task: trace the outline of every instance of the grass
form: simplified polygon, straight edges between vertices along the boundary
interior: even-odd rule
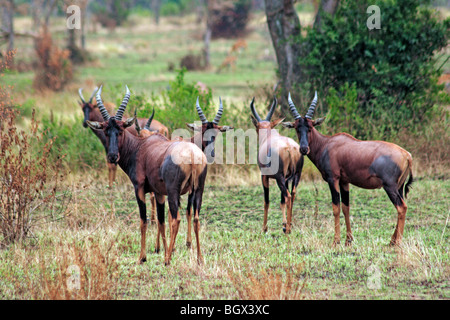
[[[448,227],[450,207],[448,179],[427,179],[427,164],[414,166],[421,171],[410,195],[403,245],[400,249],[387,246],[396,224],[395,210],[383,190],[364,190],[353,187],[350,192],[351,218],[355,240],[352,247],[332,247],[334,232],[330,194],[327,186],[320,178],[316,169],[307,159],[294,208],[293,231],[288,237],[283,234],[279,201],[280,195],[275,183],[271,182],[271,202],[267,233],[262,233],[263,213],[263,194],[257,167],[229,165],[209,169],[201,216],[201,242],[205,266],[196,265],[196,251],[186,249],[186,221],[183,217],[171,266],[164,267],[163,253],[153,254],[157,227],[149,227],[147,241],[147,262],[141,266],[137,264],[140,247],[139,214],[131,184],[119,168],[117,183],[112,189],[105,188],[107,171],[104,165],[103,151],[98,154],[102,166],[71,172],[66,168],[63,190],[71,196],[71,201],[56,221],[40,220],[33,230],[33,237],[23,243],[0,248],[0,299],[232,299],[450,299],[449,236]],[[28,111],[36,107],[39,116],[53,113],[58,124],[81,123],[81,113],[76,101],[78,88],[83,86],[88,93],[96,84],[105,83],[109,88],[127,83],[134,92],[157,93],[175,78],[176,73],[168,70],[168,63],[178,64],[181,57],[189,52],[200,53],[202,26],[197,26],[191,17],[186,17],[183,25],[171,18],[163,18],[160,27],[133,16],[130,24],[111,34],[102,29],[88,36],[88,47],[94,59],[85,66],[78,67],[75,80],[63,93],[35,92],[32,88],[33,72],[18,73],[10,72],[3,78],[7,84],[14,84],[14,99]],[[218,96],[244,109],[257,89],[275,84],[276,62],[263,14],[256,14],[250,25],[252,31],[247,38],[248,49],[240,54],[236,68],[215,73],[234,41],[218,40],[211,42],[213,70],[186,73],[187,82],[201,81],[213,89],[213,100]],[[17,39],[19,49],[17,59],[28,61],[34,54],[32,44],[28,39]],[[79,267],[81,288],[74,291],[69,290],[70,266]],[[61,20],[55,19],[51,23],[57,41],[63,46],[65,35]],[[30,18],[17,18],[16,30],[26,30],[31,24]],[[312,13],[301,13],[300,18],[302,25],[312,22]],[[342,216],[341,223],[342,241],[346,233]],[[186,196],[182,197],[182,207],[186,206]]]
[[[165,268],[162,254],[153,254],[156,226],[149,228],[147,240],[147,262],[141,266],[137,264],[140,245],[138,210],[130,183],[120,184],[109,190],[96,179],[91,178],[88,183],[73,181],[71,189],[73,200],[67,210],[65,218],[57,222],[45,224],[35,230],[35,237],[26,245],[12,245],[0,251],[0,299],[56,299],[66,297],[67,268],[74,264],[82,270],[83,287],[74,298],[85,299],[255,299],[450,299],[450,282],[448,217],[450,201],[446,195],[450,186],[448,181],[421,180],[416,183],[410,197],[403,244],[401,248],[392,248],[387,246],[396,224],[395,210],[382,190],[369,191],[356,188],[351,189],[351,219],[355,240],[352,247],[331,246],[334,232],[329,192],[325,182],[302,182],[294,208],[293,231],[288,237],[282,233],[279,205],[279,192],[274,184],[271,189],[271,203],[267,233],[262,233],[263,204],[262,187],[258,185],[228,187],[210,186],[205,190],[201,216],[201,244],[205,262],[204,267],[196,264],[196,250],[185,248],[186,222],[183,216],[171,266]],[[369,287],[374,267],[377,272],[378,288]],[[342,238],[346,232],[341,218]],[[184,195],[181,206],[187,203]]]

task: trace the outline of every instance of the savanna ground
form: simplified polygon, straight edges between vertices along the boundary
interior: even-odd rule
[[[68,200],[61,219],[34,225],[31,238],[23,243],[8,246],[0,249],[0,299],[338,299],[450,299],[450,243],[448,227],[450,209],[448,171],[446,164],[438,166],[443,172],[439,179],[429,175],[427,170],[415,166],[416,181],[408,199],[408,210],[403,244],[399,249],[387,246],[396,224],[396,211],[383,190],[364,190],[353,187],[350,191],[350,200],[352,228],[355,239],[351,247],[332,246],[334,231],[330,194],[327,185],[317,176],[317,170],[307,162],[295,201],[292,234],[285,236],[283,232],[278,187],[271,181],[271,201],[267,233],[262,232],[263,208],[263,194],[257,166],[246,166],[241,173],[239,165],[229,165],[223,171],[213,167],[208,177],[201,214],[201,246],[205,262],[204,266],[197,266],[195,241],[192,249],[186,249],[186,220],[183,216],[170,267],[164,265],[163,253],[155,254],[156,225],[149,228],[147,238],[147,263],[137,264],[140,247],[139,217],[133,189],[127,177],[121,171],[113,188],[106,187],[107,173],[105,166],[65,172],[63,194]],[[81,126],[82,115],[77,102],[77,89],[83,86],[88,93],[96,84],[103,83],[108,87],[127,84],[135,92],[156,93],[177,75],[168,69],[169,62],[176,64],[188,52],[199,53],[202,46],[201,33],[193,17],[163,18],[160,27],[152,24],[149,18],[134,15],[128,25],[111,34],[102,29],[88,36],[88,48],[94,57],[93,61],[77,69],[75,82],[62,93],[39,93],[32,89],[33,72],[6,74],[6,82],[14,85],[14,99],[20,104],[35,107],[39,118],[49,113],[77,120]],[[186,73],[186,80],[194,82],[201,81],[213,89],[213,99],[219,95],[242,109],[224,111],[248,114],[248,101],[262,87],[274,85],[276,63],[263,14],[258,14],[252,20],[247,38],[248,48],[240,54],[235,68],[218,74],[213,70]],[[217,67],[226,56],[234,40],[214,40],[212,44],[212,64]],[[77,266],[81,273],[81,290],[68,291],[69,266]],[[31,41],[22,40],[16,58],[26,60],[33,52]],[[52,21],[55,38],[63,43],[65,32],[63,21]],[[28,18],[19,18],[17,30],[31,23]],[[312,15],[300,14],[302,24],[311,21]],[[341,218],[341,237],[345,238],[345,226]],[[183,195],[181,207],[185,207],[187,198]],[[98,157],[104,159],[104,154],[99,152]],[[92,135],[87,128],[85,134]]]

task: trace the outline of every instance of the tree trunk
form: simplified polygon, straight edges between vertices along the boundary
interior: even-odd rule
[[[301,27],[299,19],[295,10],[293,0],[265,0],[265,8],[268,27],[270,32],[278,63],[278,75],[280,80],[281,98],[281,102],[286,102],[288,94],[295,84],[302,82],[302,71],[300,67],[299,61],[301,45],[293,39],[300,36]],[[287,106],[287,103],[282,103],[283,106]],[[296,94],[292,92],[293,98]]]
[[[159,25],[160,15],[161,0],[152,0],[152,8],[154,15],[154,20],[156,25]]]
[[[14,50],[14,1],[12,0],[4,0],[0,2],[1,8],[1,14],[2,22],[1,26],[4,32],[7,34],[8,42],[7,52],[10,51]]]
[[[314,28],[320,28],[322,17],[322,16],[324,12],[329,14],[334,15],[336,11],[339,4],[340,0],[322,0],[320,4],[319,9],[316,16],[314,24]]]
[[[207,12],[206,27],[204,39],[204,67],[209,69],[210,65],[210,44],[212,32],[211,27],[211,20],[210,15],[209,13],[214,3],[214,0],[206,0],[206,7],[207,5],[206,12]]]

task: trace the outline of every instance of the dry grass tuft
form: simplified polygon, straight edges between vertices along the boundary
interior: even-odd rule
[[[242,275],[232,274],[230,272],[229,276],[238,292],[240,299],[247,300],[298,300],[305,299],[304,290],[306,286],[306,278],[302,282],[299,274],[302,270],[302,265],[296,267],[285,269],[286,275],[282,276],[281,274],[269,273],[267,271],[263,270],[256,276],[250,273]]]

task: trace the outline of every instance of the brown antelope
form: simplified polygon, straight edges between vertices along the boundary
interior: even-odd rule
[[[80,104],[84,115],[83,123],[83,127],[88,128],[87,121],[102,121],[103,119],[96,102],[94,104],[93,100],[98,88],[96,88],[88,101],[86,102],[83,96],[81,87],[78,92],[81,100]],[[109,186],[111,187],[115,181],[117,169],[117,165],[110,163],[107,160],[107,164],[109,173]],[[106,138],[103,132],[96,130],[92,130],[99,139],[104,147],[106,152]],[[110,112],[113,112],[116,106],[109,104],[104,107]],[[126,129],[130,131],[135,135],[137,134],[134,128],[131,127]],[[139,119],[140,123],[145,123],[147,119]]]
[[[188,140],[184,140],[194,143],[201,142],[201,146],[199,146],[205,154],[209,163],[213,161],[215,154],[214,143],[217,135],[221,132],[225,132],[234,128],[230,126],[218,126],[223,113],[223,104],[221,98],[219,98],[219,108],[217,114],[212,122],[208,121],[201,108],[199,102],[199,98],[197,98],[196,105],[196,109],[202,123],[201,127],[197,127],[195,123],[186,125],[194,131],[194,135]],[[187,239],[186,243],[187,247],[191,247],[191,216],[192,198],[190,194],[188,197],[188,203],[186,211],[186,214],[188,226]]]
[[[300,151],[303,155],[307,155],[321,173],[323,178],[328,184],[331,192],[333,212],[335,224],[335,231],[334,244],[340,244],[340,199],[342,203],[342,208],[346,225],[346,245],[350,245],[353,240],[349,215],[349,184],[366,189],[374,189],[383,187],[397,210],[398,214],[397,226],[391,240],[390,245],[397,245],[401,243],[403,234],[407,207],[405,200],[413,181],[412,168],[412,158],[409,152],[394,144],[382,141],[361,141],[345,133],[339,133],[330,137],[321,134],[314,128],[323,122],[324,118],[313,120],[317,99],[317,91],[315,97],[305,117],[299,114],[289,94],[288,100],[291,114],[295,117],[295,122],[284,123],[283,126],[295,129],[300,143]]]
[[[97,106],[97,102],[93,103],[94,97],[98,89],[96,87],[89,100],[86,102],[82,93],[83,88],[80,88],[78,92],[81,100],[80,104],[84,115],[83,126],[88,128],[87,121],[95,121],[100,122],[104,120]],[[108,167],[109,175],[109,186],[112,187],[116,177],[117,168],[117,164],[111,163],[107,160],[106,162]],[[167,136],[168,134],[168,129],[158,121],[154,120],[156,123],[151,129],[152,131],[156,131]],[[152,205],[151,218],[151,223],[154,224],[156,223],[156,204],[155,199],[153,194],[151,192],[150,196],[150,200]],[[92,130],[94,134],[98,137],[105,149],[106,154],[107,153],[106,138],[103,131],[98,130]],[[112,112],[115,107],[113,104],[108,104],[105,108],[108,112]],[[136,128],[130,127],[126,129],[132,133],[132,134],[137,135]],[[145,124],[147,120],[142,118],[137,119],[141,124]],[[129,100],[130,94],[128,88],[126,96]],[[122,104],[126,102],[123,100]]]
[[[102,130],[106,137],[109,162],[118,164],[129,177],[134,187],[140,214],[141,228],[141,251],[138,262],[142,263],[146,261],[146,240],[147,220],[145,198],[145,193],[154,192],[157,205],[158,233],[156,247],[156,251],[159,252],[159,234],[161,234],[165,251],[165,264],[169,266],[181,218],[179,212],[180,196],[188,192],[192,194],[194,213],[194,227],[197,243],[197,260],[199,264],[203,263],[203,258],[201,253],[199,237],[199,216],[207,171],[206,158],[201,149],[191,143],[183,141],[171,141],[166,137],[158,133],[153,134],[147,137],[137,137],[125,129],[135,124],[135,118],[130,118],[122,122],[122,117],[126,107],[126,103],[121,106],[115,116],[111,117],[102,104],[101,95],[102,87],[96,94],[98,106],[103,118],[103,122],[95,122],[87,121],[88,125],[95,130]],[[165,237],[165,224],[164,220],[165,196],[168,196],[169,210],[172,220],[171,224],[170,243],[168,247]]]
[[[194,135],[188,140],[193,143],[201,142],[201,145],[198,145],[207,156],[208,162],[212,162],[212,161],[215,156],[214,143],[217,136],[220,132],[225,132],[234,128],[230,126],[219,126],[220,121],[223,113],[223,104],[221,99],[219,96],[219,108],[217,114],[212,122],[208,121],[201,108],[199,102],[199,98],[197,98],[196,105],[196,109],[202,124],[200,128],[194,123],[190,124],[186,123],[187,127],[194,131]]]
[[[270,121],[277,106],[277,101],[275,97],[272,106],[266,118],[262,120],[255,109],[254,98],[251,103],[252,121],[257,130],[259,141],[258,164],[261,171],[263,190],[264,188],[264,216],[263,231],[267,233],[267,219],[269,207],[269,179],[275,179],[281,192],[281,208],[283,216],[283,231],[287,234],[291,233],[292,213],[293,205],[296,193],[296,189],[300,180],[303,166],[303,157],[299,151],[299,145],[292,139],[281,135],[274,128],[281,123],[284,119],[280,119],[275,121]],[[288,183],[292,181],[291,193],[288,189]],[[287,207],[287,220],[286,217],[286,205]]]
[[[242,52],[243,50],[247,49],[248,46],[246,40],[244,39],[238,39],[233,45],[230,50],[229,55],[230,55],[235,52],[238,53]]]

